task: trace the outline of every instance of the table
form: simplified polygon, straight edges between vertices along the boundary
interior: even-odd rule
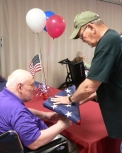
[[[81,125],[77,125],[74,123],[69,127],[60,134],[62,134],[66,137],[78,144],[78,149],[79,153],[120,153],[120,140],[113,139],[108,137],[107,133],[99,107],[98,103],[91,101],[87,102],[80,106],[80,111],[82,119],[82,121]],[[25,103],[26,106],[30,108],[32,108],[43,111],[51,111],[46,108],[43,107],[43,103],[44,101],[42,97],[43,96],[34,96],[34,98],[30,101]],[[53,96],[60,92],[59,90],[54,88],[50,87],[49,96]]]

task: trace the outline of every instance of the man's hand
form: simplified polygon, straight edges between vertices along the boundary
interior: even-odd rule
[[[64,96],[60,96],[56,95],[57,96],[50,98],[52,99],[50,100],[56,104],[71,104],[69,100],[69,96],[71,95]]]
[[[46,112],[44,120],[57,121],[59,118],[59,114],[58,114],[55,112]]]
[[[59,114],[59,118],[58,122],[62,124],[60,125],[62,125],[66,128],[70,126],[71,124],[72,126],[72,121],[67,118],[66,116],[60,115]]]

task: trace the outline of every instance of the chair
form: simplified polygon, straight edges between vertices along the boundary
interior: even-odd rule
[[[53,153],[69,153],[67,140],[63,139],[64,138],[59,138],[54,140],[47,144],[41,147],[36,150],[32,150],[28,149],[29,150],[25,152],[24,149],[24,148],[16,131],[11,130],[9,131],[8,131],[0,135],[0,153],[37,153],[41,153],[49,149],[52,150],[48,152]],[[54,149],[51,149],[52,148]]]
[[[61,90],[66,87],[72,86],[73,84],[72,77],[71,79],[71,75],[68,65],[69,61],[70,62],[68,58],[63,60],[62,60],[57,63],[59,63],[63,65],[65,64],[66,65],[67,75],[65,81],[66,82],[63,82],[58,88],[58,89],[62,89]]]
[[[85,71],[84,63],[81,61],[77,63],[69,62],[68,64],[71,75],[71,76],[73,83],[76,87],[77,89],[78,87],[85,79],[86,78]]]
[[[67,74],[66,78],[64,83],[61,84],[58,88],[58,89],[62,89],[66,87],[68,87],[74,85],[75,85],[77,89],[80,84],[81,83],[85,80],[86,76],[85,74],[85,70],[84,63],[81,61],[77,63],[71,62],[68,58],[66,59],[65,59],[61,61],[58,62],[61,64],[66,64]]]

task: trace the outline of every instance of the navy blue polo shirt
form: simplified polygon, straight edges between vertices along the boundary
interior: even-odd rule
[[[41,132],[40,131],[47,128],[47,125],[36,116],[29,110],[26,108],[22,100],[14,94],[11,92],[6,88],[5,87],[1,93],[0,91],[0,133],[1,133],[5,132],[9,130],[14,130],[18,133],[21,140],[25,147],[26,146],[27,146],[34,142],[41,134]]]

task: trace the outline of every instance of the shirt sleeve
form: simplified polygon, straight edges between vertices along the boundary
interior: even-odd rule
[[[34,142],[40,135],[41,133],[40,131],[47,128],[47,125],[37,117],[28,110],[29,109],[24,108],[24,109],[15,113],[13,119],[11,121],[11,125],[12,125],[14,130],[18,133],[21,140],[25,147],[26,146],[27,146]]]
[[[112,72],[112,70],[114,67],[115,59],[113,55],[109,53],[104,51],[101,51],[95,55],[92,61],[92,64],[89,72],[87,78],[94,80],[97,80],[101,82],[107,83]]]

